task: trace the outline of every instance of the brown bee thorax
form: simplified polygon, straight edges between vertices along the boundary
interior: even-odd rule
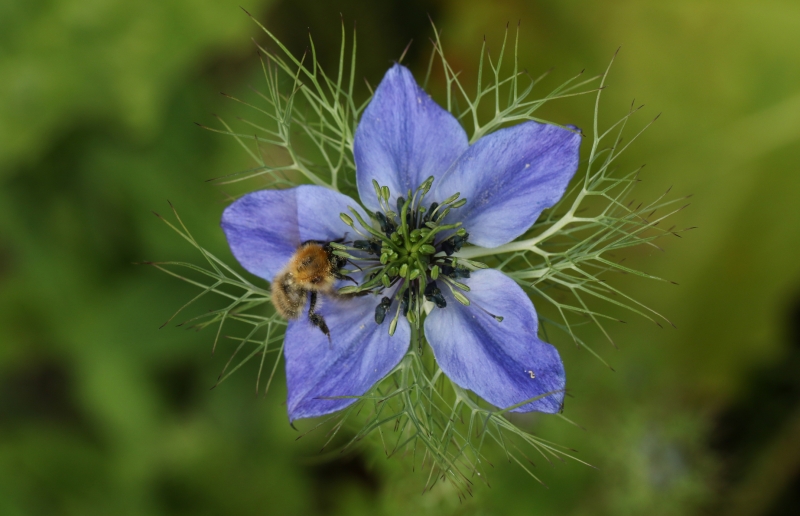
[[[294,280],[297,284],[311,290],[328,290],[333,284],[335,279],[333,273],[330,255],[322,246],[312,243],[304,246],[296,253],[290,266]]]

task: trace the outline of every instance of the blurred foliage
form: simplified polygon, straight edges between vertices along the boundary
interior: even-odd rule
[[[236,105],[216,95],[221,90],[248,99],[259,84],[259,64],[250,38],[262,36],[234,1],[123,2],[112,0],[7,1],[0,4],[0,360],[0,514],[528,514],[786,514],[796,511],[800,469],[800,386],[797,376],[800,318],[800,228],[798,156],[800,152],[800,49],[793,40],[800,29],[800,5],[790,1],[561,2],[456,0],[400,2],[263,2],[244,6],[300,54],[309,27],[323,61],[337,57],[340,11],[347,23],[358,20],[360,73],[373,85],[413,38],[407,62],[420,74],[427,64],[430,13],[440,28],[449,61],[473,78],[484,34],[491,50],[500,42],[506,22],[521,20],[521,60],[535,76],[554,65],[554,84],[581,70],[599,74],[621,44],[600,112],[608,123],[623,115],[634,98],[647,104],[640,125],[662,111],[664,115],[624,157],[621,169],[647,164],[636,197],[651,200],[669,187],[695,198],[676,223],[700,228],[664,245],[666,252],[626,253],[628,263],[681,285],[652,284],[624,276],[609,279],[668,316],[679,329],[661,329],[636,319],[612,329],[618,352],[594,335],[596,346],[616,374],[565,339],[555,338],[566,364],[571,395],[564,414],[587,429],[535,415],[513,416],[543,437],[578,448],[596,470],[574,463],[536,466],[546,490],[498,454],[487,487],[461,505],[447,483],[421,496],[424,479],[402,460],[385,461],[381,447],[366,446],[342,458],[336,451],[318,455],[322,433],[301,438],[287,425],[281,377],[265,400],[254,396],[256,364],[209,392],[233,345],[230,341],[209,358],[212,335],[158,326],[193,294],[186,285],[133,262],[149,259],[197,260],[192,249],[149,213],[174,203],[196,238],[220,256],[231,259],[217,222],[229,193],[203,181],[251,166],[234,141],[196,129],[191,122],[210,123],[212,110],[236,115]],[[543,117],[585,127],[591,120],[591,98],[549,104]],[[442,92],[441,76],[433,75],[431,93]]]

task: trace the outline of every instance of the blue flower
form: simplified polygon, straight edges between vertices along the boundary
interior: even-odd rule
[[[357,128],[354,143],[358,196],[374,219],[351,198],[323,187],[306,185],[284,190],[264,190],[245,195],[226,209],[221,222],[234,256],[250,272],[271,282],[305,240],[346,243],[365,273],[358,276],[360,297],[324,296],[316,311],[323,316],[330,331],[330,339],[304,315],[287,323],[285,348],[289,419],[293,420],[332,413],[356,401],[352,398],[330,398],[362,395],[394,369],[408,350],[413,326],[424,317],[424,334],[442,371],[456,384],[472,391],[495,406],[506,408],[548,393],[553,393],[514,410],[556,413],[562,406],[565,372],[557,350],[538,338],[538,318],[531,300],[513,280],[497,270],[466,267],[451,256],[466,242],[489,248],[508,243],[524,233],[546,208],[559,201],[577,168],[580,134],[556,126],[527,122],[493,132],[471,145],[458,120],[431,100],[404,66],[394,65],[385,75]],[[364,226],[350,225],[343,213],[368,222]],[[365,236],[353,242],[354,231]],[[391,319],[389,332],[383,316]]]

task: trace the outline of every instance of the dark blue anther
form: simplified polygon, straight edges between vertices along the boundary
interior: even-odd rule
[[[436,283],[436,281],[432,281],[427,284],[425,289],[424,294],[427,300],[434,303],[438,308],[442,308],[446,307],[446,301]]]
[[[430,206],[423,220],[423,223],[426,222],[430,221],[433,215],[434,211],[438,208],[439,204],[440,203],[434,202],[430,205]]]
[[[406,316],[408,312],[409,308],[409,305],[411,289],[409,288],[404,291],[401,303],[401,311],[404,316]]]
[[[380,325],[385,319],[386,313],[392,303],[391,299],[387,297],[383,297],[380,303],[376,306],[375,313],[375,322]]]
[[[460,250],[463,246],[468,241],[469,233],[465,233],[463,236],[459,235],[455,235],[452,239],[447,240],[442,243],[442,250],[449,256]]]
[[[365,251],[373,255],[379,255],[381,250],[381,245],[378,241],[372,240],[357,240],[353,242],[353,247],[360,250]]]
[[[390,235],[395,232],[396,226],[394,222],[390,220],[381,212],[376,212],[375,216],[378,220],[380,226],[383,233],[387,235]]]
[[[454,267],[447,265],[440,266],[442,274],[455,279],[464,278],[470,278],[470,270],[464,267],[458,266]]]

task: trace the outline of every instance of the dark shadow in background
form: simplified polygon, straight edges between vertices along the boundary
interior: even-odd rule
[[[404,63],[420,64],[427,61],[431,48],[430,39],[433,35],[431,21],[438,18],[440,2],[428,0],[388,1],[380,3],[380,8],[371,0],[347,0],[335,3],[312,0],[280,1],[268,14],[264,21],[266,27],[270,30],[298,57],[309,47],[309,32],[315,43],[317,58],[326,72],[332,75],[338,68],[341,34],[341,20],[343,20],[348,41],[348,49],[345,58],[348,63],[354,23],[357,30],[357,39],[362,45],[357,53],[357,72],[356,77],[359,87],[364,84],[363,78],[367,78],[374,87],[393,62],[399,59],[409,41],[414,40],[404,59]],[[270,20],[293,20],[292,24],[272,24]],[[266,38],[258,38],[259,43],[266,43]],[[267,48],[274,49],[275,44],[268,44]],[[297,29],[307,26],[307,31]]]
[[[800,296],[797,296],[789,312],[787,319],[789,345],[783,358],[754,372],[743,394],[719,416],[712,436],[711,447],[719,453],[722,462],[721,489],[714,513],[783,516],[789,514],[800,514],[800,441],[797,437],[800,433]]]

